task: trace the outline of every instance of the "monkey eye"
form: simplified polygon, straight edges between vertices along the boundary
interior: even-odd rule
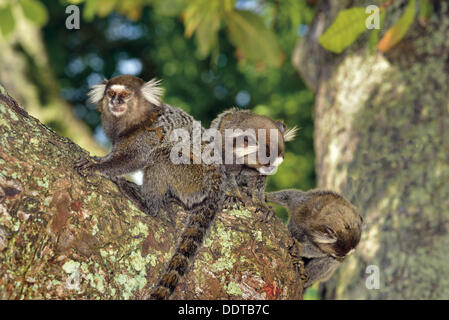
[[[114,95],[114,91],[112,90],[108,90],[107,95],[108,93],[108,96],[112,98]]]
[[[120,96],[122,99],[126,99],[130,97],[131,93],[129,92],[122,92],[121,91]]]

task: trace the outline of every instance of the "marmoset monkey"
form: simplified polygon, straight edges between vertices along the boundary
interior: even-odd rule
[[[191,130],[194,119],[181,109],[165,104],[160,100],[163,90],[159,85],[160,81],[154,79],[148,82],[130,75],[121,75],[93,86],[88,94],[90,102],[96,104],[101,113],[102,123],[106,134],[112,144],[112,151],[104,157],[94,157],[79,160],[74,166],[81,175],[90,174],[93,170],[97,170],[111,178],[127,174],[143,168],[148,161],[149,155],[154,148],[169,140],[170,134],[175,128],[184,128]]]
[[[293,140],[297,132],[297,127],[288,130],[282,121],[277,121],[265,116],[254,114],[247,110],[242,110],[233,108],[218,115],[211,123],[211,128],[215,128],[221,133],[222,139],[222,156],[225,160],[225,151],[226,139],[235,137],[236,135],[229,137],[225,134],[227,130],[243,130],[240,134],[245,137],[244,147],[239,146],[235,146],[234,153],[236,158],[244,158],[246,161],[242,164],[226,164],[226,170],[236,182],[239,186],[247,186],[249,194],[253,203],[264,211],[267,216],[271,211],[265,201],[265,190],[267,175],[275,173],[279,165],[283,162],[285,150],[285,142]],[[272,137],[276,140],[271,141],[271,130],[277,131],[277,136]],[[251,155],[255,155],[256,161],[249,163],[248,159]],[[259,152],[265,153],[264,162],[262,162],[259,156]],[[252,132],[245,133],[248,129],[252,129]]]
[[[288,228],[293,238],[299,242],[301,255],[304,261],[305,269],[308,275],[308,279],[303,288],[310,287],[314,282],[328,280],[347,255],[351,254],[360,241],[363,220],[353,205],[342,196],[332,191],[317,190],[305,192],[299,190],[289,189],[266,194],[266,200],[287,207],[289,214]]]
[[[176,250],[165,272],[151,295],[151,299],[167,299],[175,289],[180,279],[186,272],[200,246],[207,231],[210,227],[216,214],[221,211],[225,198],[230,194],[238,198],[238,194],[233,193],[237,187],[234,177],[227,170],[229,164],[215,163],[207,164],[203,163],[197,164],[175,164],[170,157],[172,146],[164,145],[153,151],[151,158],[144,171],[144,183],[142,187],[142,195],[143,205],[157,212],[173,201],[181,203],[183,207],[190,211],[187,223]],[[240,131],[234,131],[227,138],[232,140],[228,152],[242,159],[243,163],[238,166],[249,166],[257,168],[264,167],[259,163],[250,163],[248,153],[257,152],[257,147],[265,144],[256,144],[256,149],[246,144],[240,146],[234,141],[247,136],[246,129],[274,129],[279,131],[278,140],[275,144],[277,149],[273,157],[283,157],[285,127],[280,128],[275,122],[269,118],[256,115],[246,111],[240,115],[242,127]],[[210,144],[217,144],[216,140],[208,140],[202,142],[202,151]],[[273,160],[271,164],[265,165],[276,167],[282,162]],[[257,140],[257,136],[251,136],[248,138]],[[236,109],[231,112],[241,114]],[[193,159],[194,155],[190,153],[189,157]],[[224,137],[226,132],[220,132]]]

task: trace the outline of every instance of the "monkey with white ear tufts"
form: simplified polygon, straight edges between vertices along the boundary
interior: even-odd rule
[[[296,135],[298,128],[294,127],[288,130],[283,122],[274,120],[269,117],[255,114],[247,110],[232,108],[221,113],[211,122],[211,128],[215,128],[221,133],[222,139],[222,150],[223,160],[226,156],[226,147],[227,140],[231,140],[234,144],[234,155],[236,159],[242,159],[241,164],[232,163],[226,165],[226,169],[231,177],[231,181],[235,181],[235,184],[239,186],[236,196],[241,200],[248,202],[244,195],[238,193],[240,187],[247,187],[247,194],[251,199],[252,204],[256,205],[264,214],[264,221],[271,215],[272,211],[265,202],[265,191],[267,175],[274,174],[283,161],[285,152],[285,142],[292,141]],[[235,141],[243,137],[243,146],[235,146]],[[234,130],[232,136],[225,133],[230,130]],[[252,155],[255,161],[248,161]]]
[[[266,200],[287,207],[289,214],[288,228],[293,239],[299,244],[297,249],[303,259],[308,279],[303,288],[309,287],[315,282],[328,280],[343,261],[346,256],[352,253],[360,241],[363,219],[352,204],[339,194],[331,191],[317,190],[305,192],[298,190],[291,189],[266,193]]]
[[[96,103],[101,114],[102,123],[106,134],[112,144],[112,151],[104,157],[94,157],[79,160],[74,166],[81,175],[87,175],[96,170],[111,178],[115,178],[143,168],[147,162],[150,154],[153,149],[161,144],[169,141],[170,134],[174,129],[181,128],[191,131],[194,118],[180,109],[163,103],[161,99],[163,90],[160,86],[160,81],[154,79],[148,82],[130,75],[121,75],[93,86],[88,94],[90,102]],[[137,190],[137,186],[133,184],[126,184],[124,177],[115,181],[122,182],[124,186]]]

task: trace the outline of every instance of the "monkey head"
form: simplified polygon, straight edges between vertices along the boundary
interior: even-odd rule
[[[306,237],[323,253],[339,260],[343,260],[345,256],[353,252],[360,240],[363,220],[353,205],[343,197],[335,192],[329,191],[316,190],[307,192],[306,200],[292,208],[292,212],[289,224],[289,228],[292,234],[302,237]],[[305,234],[297,234],[303,232]]]
[[[118,118],[125,116],[128,117],[132,114],[137,117],[142,116],[150,110],[161,106],[161,97],[163,90],[159,87],[160,81],[155,79],[147,82],[137,77],[129,75],[121,75],[108,80],[104,80],[102,84],[94,85],[88,93],[90,102],[98,105],[99,111],[107,114],[113,117]]]
[[[306,250],[305,256],[331,256],[337,259],[341,260],[347,255],[351,253],[360,241],[363,219],[354,206],[342,196],[335,192],[324,190],[316,190],[305,192],[293,189],[289,189],[268,193],[266,196],[267,201],[273,202],[288,208],[290,218],[288,225],[289,230],[293,237],[302,242],[310,243]]]
[[[256,170],[263,175],[269,175],[275,173],[280,164],[283,162],[285,150],[285,142],[293,140],[296,134],[297,127],[288,130],[282,121],[276,121],[266,116],[258,115],[252,113],[246,110],[231,109],[221,114],[213,121],[212,125],[222,134],[224,146],[229,145],[233,145],[233,154],[237,163],[241,163],[248,167]],[[228,152],[226,148],[221,148],[225,153]],[[226,154],[224,156],[226,164]]]

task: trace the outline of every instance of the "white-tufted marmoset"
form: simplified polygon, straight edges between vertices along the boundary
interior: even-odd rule
[[[352,253],[360,241],[363,219],[352,204],[336,192],[323,190],[314,190],[306,192],[292,189],[266,193],[266,200],[287,207],[289,214],[288,228],[293,239],[299,242],[299,252],[303,259],[305,268],[308,278],[304,286],[306,288],[318,281],[327,281],[343,261],[346,256]]]

